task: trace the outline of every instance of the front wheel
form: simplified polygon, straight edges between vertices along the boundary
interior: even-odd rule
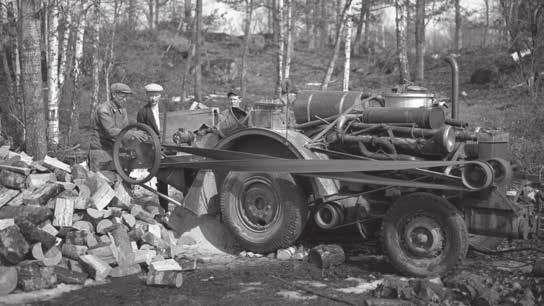
[[[402,197],[395,202],[384,217],[382,225],[382,241],[384,249],[394,266],[403,273],[411,276],[424,277],[438,275],[450,269],[460,262],[466,255],[468,247],[468,232],[464,220],[454,206],[445,199],[430,193],[414,193]]]
[[[302,191],[289,174],[273,173],[258,173],[230,172],[225,179],[222,187],[220,203],[223,221],[236,237],[244,250],[260,253],[270,252],[293,245],[300,235],[304,227],[308,214]]]

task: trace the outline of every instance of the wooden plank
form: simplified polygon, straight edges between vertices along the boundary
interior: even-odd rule
[[[95,256],[91,255],[80,255],[80,261],[87,272],[97,281],[102,281],[106,279],[110,272],[112,268],[106,263],[100,259]]]
[[[18,195],[20,194],[20,191],[19,190],[11,189],[7,188],[2,186],[1,188],[0,186],[0,208],[3,206],[7,204],[11,201]]]
[[[58,195],[62,190],[62,186],[57,183],[48,183],[35,190],[28,196],[23,198],[23,203],[26,205],[42,205],[46,204],[48,200]]]
[[[77,197],[58,197],[55,204],[53,224],[54,226],[67,227],[72,226],[73,222],[74,205],[77,200]]]
[[[15,225],[14,219],[13,218],[9,218],[7,219],[0,219],[0,231],[8,227]]]
[[[71,167],[67,164],[58,160],[58,159],[50,157],[47,155],[46,155],[43,161],[43,163],[44,165],[52,168],[61,170],[68,173],[71,173]]]

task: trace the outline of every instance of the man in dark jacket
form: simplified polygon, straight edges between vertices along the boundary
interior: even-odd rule
[[[161,127],[159,112],[159,103],[161,98],[161,94],[163,90],[162,86],[152,83],[145,86],[146,93],[147,99],[147,104],[142,108],[138,111],[137,118],[137,122],[145,124],[151,127],[158,136],[161,137],[161,131],[166,127]],[[157,191],[163,194],[168,195],[168,184],[159,180],[157,182]],[[159,202],[161,206],[164,210],[167,215],[169,211],[168,208],[168,201],[160,197],[159,198]]]

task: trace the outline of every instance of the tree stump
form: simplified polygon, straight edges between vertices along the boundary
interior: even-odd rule
[[[6,295],[12,292],[17,286],[17,268],[13,267],[0,266],[0,296]]]
[[[182,272],[176,271],[160,271],[150,270],[147,275],[146,282],[147,285],[156,286],[164,286],[176,288],[180,288],[182,286],[183,280]]]
[[[16,225],[12,225],[0,231],[0,255],[3,261],[13,265],[17,264],[22,261],[29,250],[29,246],[23,235],[21,233]]]
[[[309,253],[309,261],[316,264],[319,268],[327,268],[338,265],[344,263],[345,259],[345,254],[342,248],[338,245],[330,244],[332,245],[319,245],[311,249]]]

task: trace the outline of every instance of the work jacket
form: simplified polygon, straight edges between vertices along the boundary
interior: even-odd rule
[[[154,116],[152,109],[150,105],[146,105],[140,109],[137,114],[137,122],[145,124],[151,127],[155,133],[159,136],[159,140],[161,138],[161,134],[159,128],[160,123],[157,123]],[[166,128],[161,126],[162,129]]]
[[[107,101],[99,104],[92,116],[92,127],[93,131],[90,143],[91,149],[101,149],[107,152],[111,155],[116,137],[122,129],[128,125],[128,121],[126,109],[118,106],[113,101]]]

